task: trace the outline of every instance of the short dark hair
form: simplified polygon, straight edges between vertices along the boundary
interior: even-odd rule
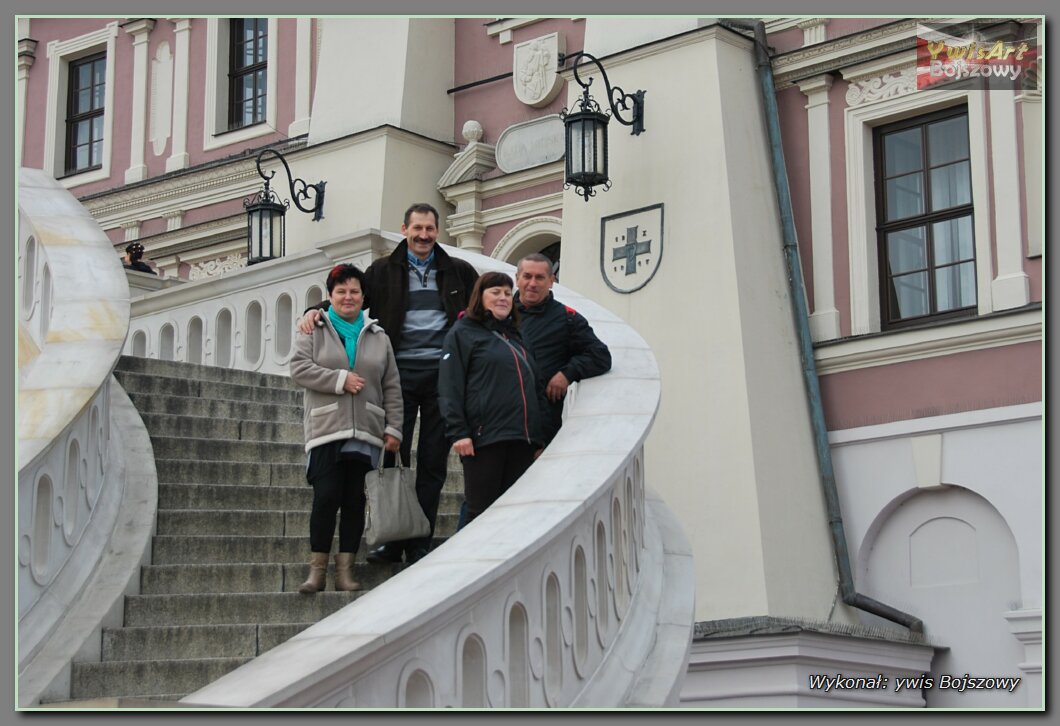
[[[423,202],[413,203],[405,212],[403,223],[406,227],[410,220],[412,212],[424,214],[427,213],[433,214],[436,227],[440,222],[439,212],[430,204]]]
[[[133,242],[126,246],[126,253],[133,257],[142,256],[144,252],[144,247],[141,243],[137,242]]]
[[[327,290],[330,295],[336,285],[343,283],[351,279],[355,279],[359,281],[363,294],[368,295],[365,286],[365,274],[353,264],[343,263],[335,266],[329,271],[326,281]]]
[[[554,264],[552,260],[540,252],[528,254],[522,257],[517,264],[517,272],[521,271],[521,267],[524,262],[529,262],[544,263],[548,265],[550,274],[554,277]]]
[[[514,289],[514,284],[510,276],[505,273],[496,271],[489,271],[479,277],[474,286],[471,293],[466,313],[469,318],[476,321],[484,321],[489,314],[482,301],[484,291],[489,288],[502,286]],[[517,311],[513,304],[512,313],[513,318],[517,326],[519,320]]]

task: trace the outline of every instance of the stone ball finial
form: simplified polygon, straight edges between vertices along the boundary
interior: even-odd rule
[[[462,135],[469,143],[481,141],[484,135],[484,130],[480,123],[474,120],[468,120],[463,126],[462,131]]]

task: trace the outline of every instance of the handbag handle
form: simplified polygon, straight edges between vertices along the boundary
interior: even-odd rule
[[[400,450],[395,453],[395,463],[398,469],[404,468],[403,462],[401,456]],[[381,473],[384,469],[385,455],[385,451],[384,450],[380,455],[379,460],[379,464],[378,469]]]

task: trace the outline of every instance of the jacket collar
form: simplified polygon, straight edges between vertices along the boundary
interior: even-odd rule
[[[531,307],[523,304],[517,291],[514,297],[514,301],[520,312],[521,313],[538,314],[542,313],[553,300],[554,298],[553,292],[550,290],[546,298],[540,303]]]
[[[406,268],[410,265],[407,260],[408,248],[408,244],[406,240],[402,240],[389,257],[389,263],[399,265]],[[450,258],[443,248],[441,244],[436,242],[434,249],[435,256],[433,266],[438,269],[448,269]]]

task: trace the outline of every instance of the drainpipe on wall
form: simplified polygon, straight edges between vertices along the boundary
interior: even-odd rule
[[[754,34],[756,63],[770,143],[773,174],[783,232],[783,244],[804,380],[808,395],[821,484],[825,498],[832,542],[836,558],[842,600],[848,605],[900,624],[914,633],[924,633],[923,622],[914,616],[856,592],[847,546],[825,422],[810,330],[805,291],[798,251],[785,160],[783,154],[773,75],[764,21],[751,23],[726,19],[718,21],[724,26],[734,29],[752,30]]]

